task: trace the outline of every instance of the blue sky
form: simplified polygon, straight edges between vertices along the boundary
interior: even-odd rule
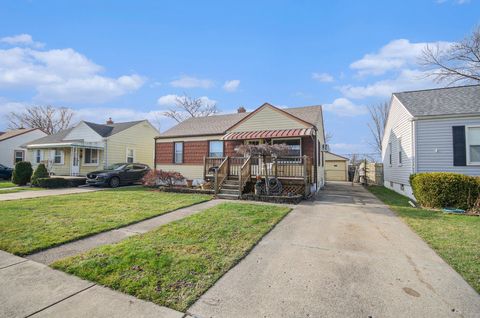
[[[480,22],[480,1],[470,0],[378,1],[195,1],[0,1],[0,130],[7,127],[5,115],[26,105],[45,104],[70,107],[76,111],[75,120],[85,119],[101,123],[111,116],[115,122],[148,118],[164,131],[174,123],[162,116],[174,96],[185,93],[193,97],[203,97],[206,102],[215,102],[223,113],[233,112],[241,105],[251,110],[266,102],[282,107],[290,107],[323,104],[326,130],[333,134],[332,149],[340,154],[373,152],[368,143],[371,138],[367,127],[368,117],[365,106],[389,100],[391,92],[433,87],[437,85],[425,77],[417,63],[419,54],[427,43],[445,45],[463,38]]]

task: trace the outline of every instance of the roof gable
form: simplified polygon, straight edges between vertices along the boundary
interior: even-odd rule
[[[62,141],[71,140],[82,140],[88,142],[100,142],[102,139],[102,135],[101,135],[86,122],[82,121],[74,127],[72,129],[67,135],[63,137]]]
[[[5,140],[9,139],[28,133],[38,130],[40,131],[40,129],[36,128],[22,128],[20,129],[16,129],[0,133],[0,142]]]
[[[260,130],[269,130],[303,128],[309,128],[313,126],[312,124],[272,105],[268,103],[264,103],[264,104],[252,112],[228,129],[226,130],[229,132],[255,131]]]

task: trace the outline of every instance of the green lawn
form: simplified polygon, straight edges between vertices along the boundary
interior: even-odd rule
[[[17,185],[9,181],[4,180],[0,180],[0,189],[5,188],[16,187]]]
[[[393,210],[416,232],[448,263],[475,289],[480,293],[480,217],[460,215],[446,214],[442,212],[423,209],[412,208],[408,203],[409,199],[395,192],[384,187],[372,186],[367,188]]]
[[[113,190],[106,190],[96,192],[10,201],[0,202],[0,249],[19,255],[27,254],[100,232],[120,227],[183,207],[212,199],[207,195],[168,193],[158,192],[139,187]]]
[[[184,311],[225,273],[245,256],[264,235],[291,210],[286,207],[237,203],[222,203],[212,208],[178,221],[170,223],[145,234],[129,238],[117,244],[96,248],[86,253],[56,262],[53,267],[152,302],[178,310]]]

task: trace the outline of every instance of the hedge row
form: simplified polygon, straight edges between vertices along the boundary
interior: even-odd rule
[[[46,188],[58,188],[77,187],[85,184],[86,180],[83,178],[67,179],[59,177],[53,177],[51,178],[41,178],[37,179],[37,183],[39,187]]]
[[[449,207],[458,208],[466,210],[472,209],[480,198],[480,177],[472,177],[460,174],[443,172],[432,172],[430,173],[424,173],[412,174],[410,177],[410,183],[415,197],[422,206],[432,208],[440,208]]]

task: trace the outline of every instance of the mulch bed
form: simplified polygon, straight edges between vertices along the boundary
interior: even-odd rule
[[[298,204],[305,198],[301,195],[285,196],[273,196],[261,195],[249,194],[245,194],[240,197],[244,200],[248,200],[266,202],[276,203],[289,204]]]
[[[214,194],[214,190],[210,189],[191,188],[183,187],[171,187],[161,186],[156,190],[163,192],[169,192],[182,193],[201,194]]]

